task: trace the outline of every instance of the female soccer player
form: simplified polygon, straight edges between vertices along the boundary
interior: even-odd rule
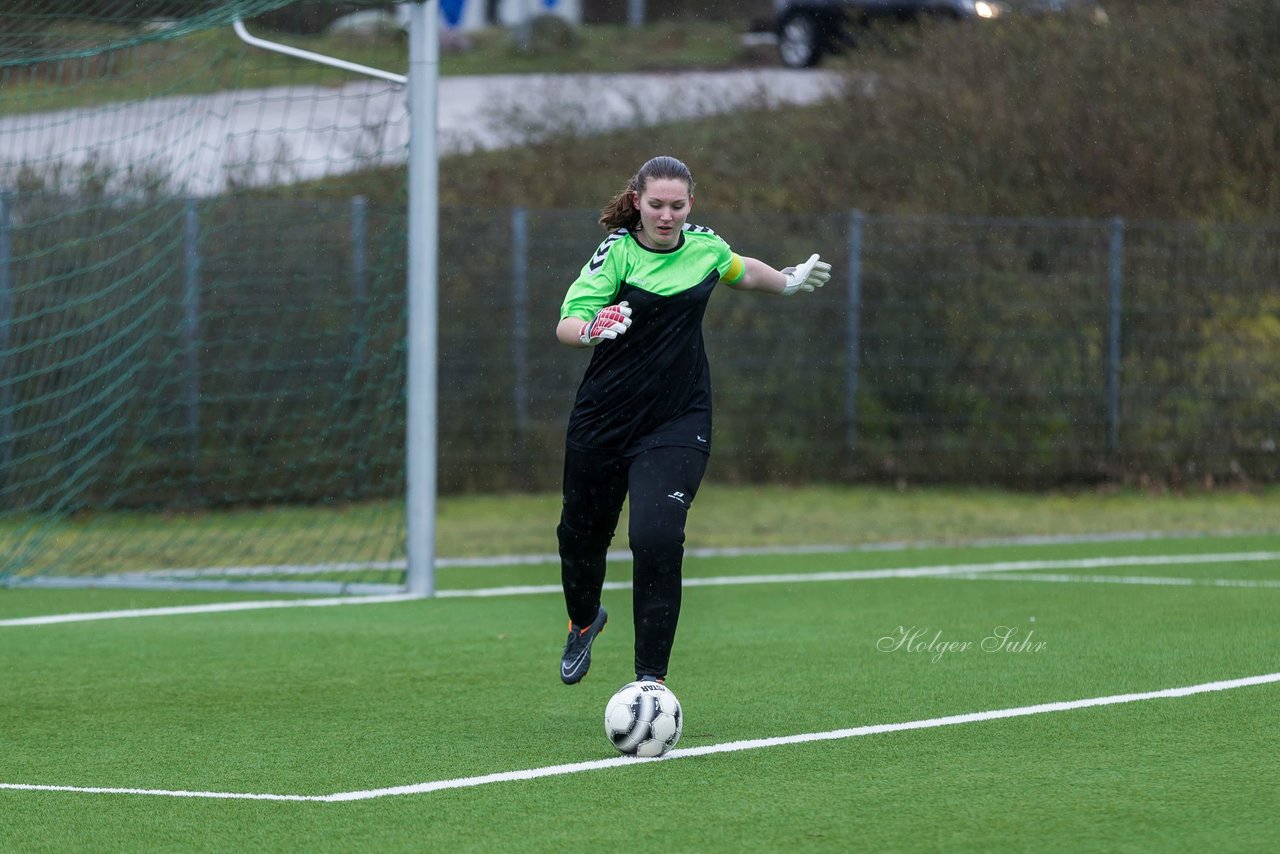
[[[737,255],[713,230],[688,223],[695,183],[687,166],[672,156],[651,158],[603,210],[599,222],[610,232],[568,290],[555,334],[567,346],[594,349],[570,415],[566,440],[562,516],[557,528],[563,586],[570,625],[561,663],[562,682],[575,685],[587,674],[593,641],[606,625],[607,614],[601,603],[607,553],[625,498],[630,495],[630,545],[633,555],[633,606],[636,680],[665,680],[679,616],[685,520],[706,468],[711,445],[711,387],[701,323],[711,293],[720,282],[734,290],[790,295],[824,286],[831,270],[815,253],[803,264],[778,270],[756,259]]]

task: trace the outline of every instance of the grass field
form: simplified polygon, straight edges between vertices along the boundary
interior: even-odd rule
[[[896,543],[928,541],[956,544],[994,538],[1280,531],[1280,488],[1207,491],[1086,490],[1027,493],[969,487],[919,487],[892,489],[873,486],[816,485],[803,487],[707,484],[702,488],[688,525],[689,548],[714,548],[819,545],[884,547]],[[403,557],[403,508],[401,502],[370,502],[354,505],[254,508],[184,514],[131,512],[85,513],[66,519],[38,520],[16,517],[0,520],[0,543],[19,540],[28,528],[40,530],[41,546],[28,557],[25,570],[37,574],[58,566],[67,574],[138,571],[162,567],[309,562]],[[561,499],[557,493],[445,496],[438,502],[437,554],[446,559],[553,553]],[[615,545],[626,547],[625,514]]]
[[[685,705],[685,732],[673,758],[650,763],[616,758],[600,727],[604,700],[631,675],[628,563],[614,565],[605,599],[615,618],[598,643],[592,673],[579,687],[560,686],[554,670],[564,632],[554,564],[440,570],[441,598],[376,604],[147,616],[53,624],[15,624],[15,618],[225,599],[227,595],[142,591],[0,590],[0,745],[0,850],[559,850],[587,845],[607,850],[639,841],[676,851],[871,850],[1278,850],[1275,732],[1280,720],[1280,682],[1231,684],[1245,677],[1279,677],[1280,534],[1255,534],[690,558],[681,628],[669,683]],[[1198,685],[1187,697],[1141,695]],[[1101,705],[1043,706],[1100,698]],[[1018,710],[956,721],[950,716]]]

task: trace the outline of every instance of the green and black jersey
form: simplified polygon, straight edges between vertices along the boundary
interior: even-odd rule
[[[631,456],[653,447],[670,446],[692,447],[709,453],[711,442],[711,383],[701,324],[707,303],[717,282],[736,283],[745,271],[744,263],[716,233],[704,227],[686,224],[675,248],[660,251],[647,248],[627,229],[617,229],[605,239],[567,292],[560,318],[575,317],[589,322],[600,308],[626,300],[632,308],[632,325],[624,335],[597,344],[579,389],[569,421],[567,443],[576,449],[610,451]]]

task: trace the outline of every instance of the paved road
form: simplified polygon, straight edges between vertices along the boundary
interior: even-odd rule
[[[12,172],[25,164],[42,173],[61,163],[65,173],[75,173],[89,161],[122,173],[129,168],[164,177],[171,191],[200,195],[218,194],[233,186],[256,186],[310,179],[405,160],[408,130],[404,90],[378,81],[360,80],[338,88],[300,87],[231,91],[204,96],[181,96],[38,114],[0,117],[0,185],[12,183]],[[744,107],[811,103],[840,91],[842,77],[828,72],[763,69],[657,75],[503,75],[441,78],[439,85],[438,125],[441,154],[507,147],[570,127],[584,133],[718,113]]]

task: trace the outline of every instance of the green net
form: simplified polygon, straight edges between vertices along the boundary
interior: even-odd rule
[[[264,583],[293,590],[383,590],[403,584],[404,300],[405,267],[403,170],[408,134],[403,88],[339,73],[317,79],[315,66],[247,47],[225,26],[232,18],[282,6],[280,1],[189,2],[49,2],[9,4],[0,38],[0,246],[0,583],[192,583],[217,588]]]
[[[194,32],[227,25],[237,18],[243,19],[289,5],[294,0],[157,0],[151,3],[132,0],[8,0],[0,17],[0,67],[19,66],[61,59],[95,56],[120,48],[150,42],[177,39]]]

